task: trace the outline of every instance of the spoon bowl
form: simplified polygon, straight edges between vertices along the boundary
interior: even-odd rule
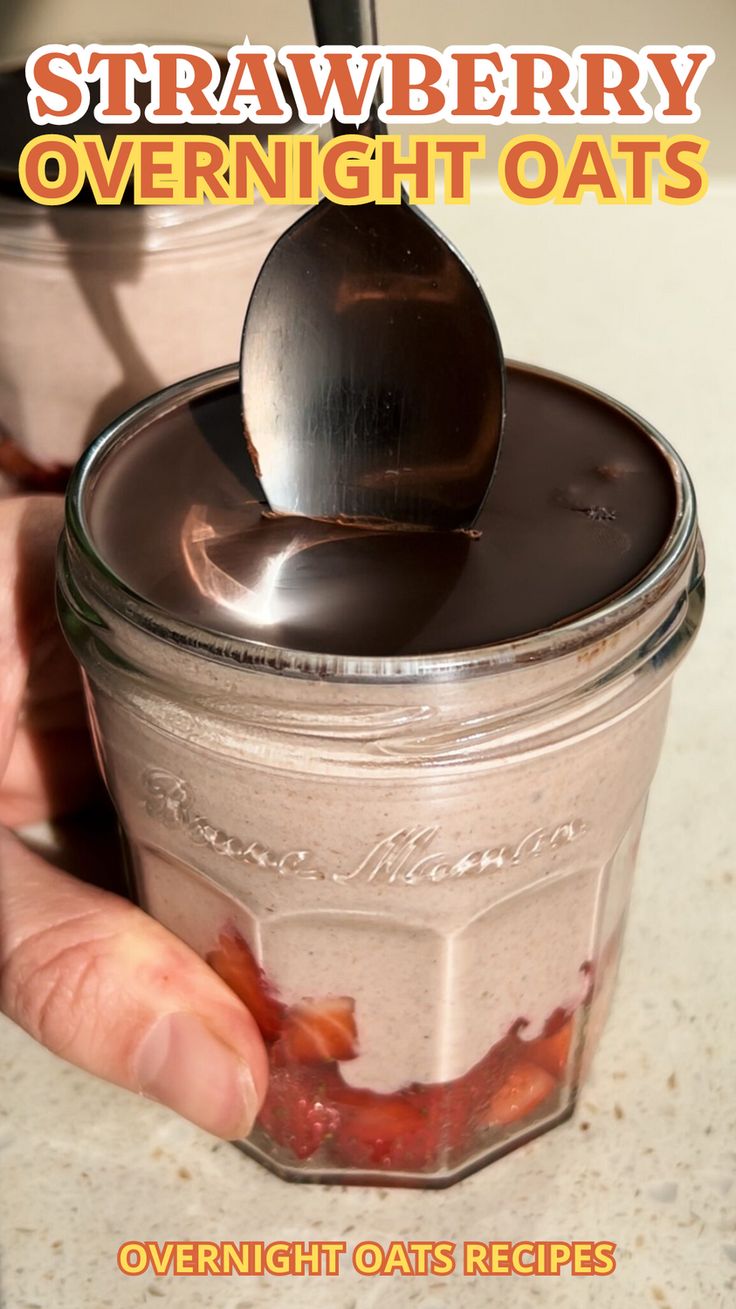
[[[440,530],[471,529],[482,507],[496,464],[504,416],[504,365],[500,341],[488,303],[472,271],[434,225],[403,196],[399,203],[342,205],[325,198],[286,230],[269,254],[254,287],[246,315],[241,348],[241,383],[245,433],[264,495],[273,512],[377,526]],[[375,44],[375,17],[372,5],[355,0],[311,0],[317,38],[323,44]],[[364,130],[372,136],[381,127],[374,106]]]

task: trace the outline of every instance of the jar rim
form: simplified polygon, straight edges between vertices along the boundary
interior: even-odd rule
[[[486,675],[530,663],[538,664],[572,654],[624,627],[648,607],[686,567],[697,545],[696,495],[686,466],[666,438],[632,409],[595,388],[555,371],[508,359],[507,367],[569,385],[586,397],[602,401],[636,423],[656,445],[671,471],[676,497],[675,515],[668,537],[649,565],[621,590],[582,613],[540,631],[491,644],[457,650],[406,656],[353,656],[303,651],[201,627],[180,619],[130,588],[105,562],[94,545],[84,507],[90,481],[120,443],[132,437],[150,423],[176,410],[180,405],[238,381],[238,364],[225,365],[177,382],[142,401],[107,426],[85,451],[74,469],[67,490],[65,508],[65,542],[84,567],[94,589],[115,614],[152,637],[198,657],[221,664],[316,681],[378,683],[453,680]]]

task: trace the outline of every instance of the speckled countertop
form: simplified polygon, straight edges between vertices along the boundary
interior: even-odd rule
[[[618,992],[611,1019],[576,1119],[448,1191],[433,1193],[295,1187],[279,1182],[227,1145],[54,1059],[5,1022],[0,1055],[0,1302],[5,1309],[95,1309],[170,1304],[238,1309],[262,1303],[333,1307],[445,1303],[717,1309],[736,1304],[736,1072],[734,1054],[736,828],[733,669],[736,660],[733,388],[736,189],[723,185],[689,208],[519,207],[494,192],[476,192],[472,207],[440,211],[439,220],[472,262],[487,287],[509,354],[573,374],[625,400],[663,430],[683,454],[695,479],[708,555],[709,600],[702,634],[676,679],[670,728],[647,819]],[[116,1250],[123,1239],[316,1239],[337,1239],[607,1239],[617,1242],[618,1271],[607,1279],[374,1279],[347,1273],[334,1279],[126,1279],[116,1270]]]

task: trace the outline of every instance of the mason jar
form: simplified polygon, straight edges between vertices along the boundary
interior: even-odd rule
[[[138,478],[160,425],[176,423],[182,451],[206,429],[209,412],[218,431],[238,414],[237,370],[230,367],[167,389],[107,429],[84,456],[70,483],[58,578],[62,625],[83,669],[97,754],[125,835],[134,895],[147,911],[206,958],[252,1010],[270,1054],[270,1088],[255,1129],[241,1148],[284,1179],[444,1187],[571,1116],[604,1017],[619,959],[640,830],[665,727],[672,676],[700,623],[703,561],[692,486],[677,453],[651,427],[616,405],[662,453],[674,487],[675,516],[663,549],[621,593],[555,628],[482,648],[409,656],[326,655],[218,632],[212,624],[183,621],[121,580],[105,555],[104,524],[115,511],[113,483],[119,460],[139,458]],[[553,387],[563,380],[512,365],[509,393],[543,375]],[[590,405],[615,405],[593,390],[565,381]],[[157,525],[144,547],[169,556]]]
[[[0,495],[20,490],[59,489],[82,450],[107,422],[149,394],[193,373],[227,363],[238,356],[245,306],[265,256],[282,231],[299,215],[298,206],[269,205],[258,196],[248,205],[96,205],[82,196],[68,205],[48,207],[36,204],[22,194],[17,176],[17,159],[23,140],[54,130],[18,120],[23,60],[0,66],[1,117],[0,126]],[[61,128],[66,132],[85,129],[84,123]],[[96,121],[87,130],[102,131]]]

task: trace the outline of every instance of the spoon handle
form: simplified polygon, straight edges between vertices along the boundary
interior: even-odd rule
[[[357,46],[378,44],[375,0],[309,0],[316,43],[321,46],[338,45],[350,45]],[[369,118],[361,124],[345,124],[334,118],[332,124],[333,134],[338,135],[353,132],[374,136],[386,129],[377,115],[377,104],[374,99]]]
[[[310,0],[312,20],[317,45],[352,45],[356,46],[377,44],[377,26],[374,0]]]

